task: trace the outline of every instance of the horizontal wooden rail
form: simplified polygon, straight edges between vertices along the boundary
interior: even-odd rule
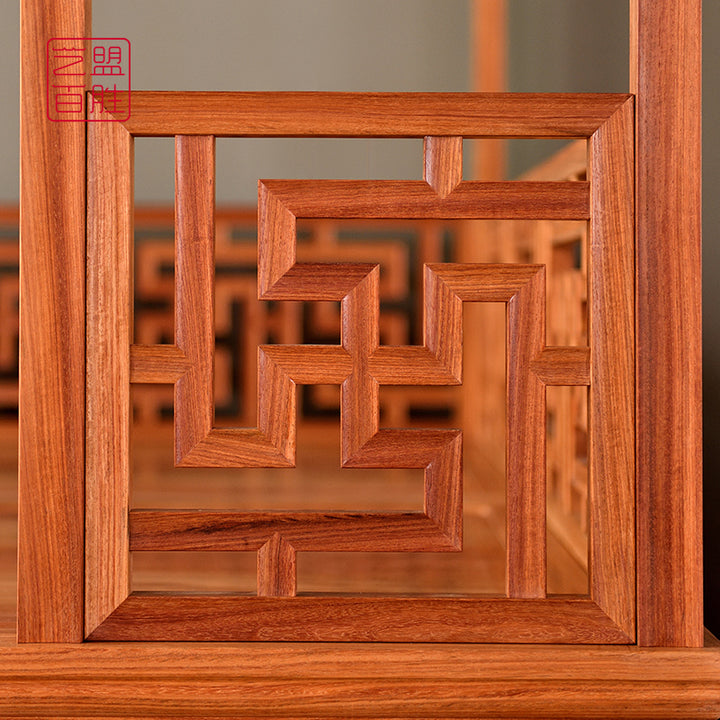
[[[133,91],[132,96],[132,115],[123,124],[131,134],[140,136],[205,135],[225,136],[346,137],[423,137],[427,136],[504,137],[588,137],[630,97],[625,94],[417,93],[222,92],[169,92]]]
[[[539,720],[561,717],[576,720],[616,720],[627,717],[660,719],[713,720],[720,715],[720,654],[712,648],[688,649],[637,648],[621,646],[427,644],[233,643],[156,644],[82,643],[70,648],[62,643],[3,648],[0,658],[0,716],[7,718],[123,717],[129,720],[176,717],[204,720],[210,717],[374,718],[381,720],[443,718],[494,719],[512,717]]]
[[[335,552],[370,551],[416,552],[421,551],[454,551],[458,549],[444,538],[436,522],[422,512],[254,512],[198,510],[132,510],[130,514],[130,549],[136,551],[257,551],[277,533],[297,551],[325,551],[331,548]]]
[[[549,598],[541,604],[534,601],[486,597],[441,598],[371,596],[350,597],[329,595],[325,596],[280,598],[234,595],[186,595],[155,593],[134,593],[90,635],[89,640],[202,641],[284,640],[299,641],[369,641],[414,642],[420,634],[425,640],[441,642],[590,643],[620,644],[629,642],[628,638],[592,601],[582,598]]]
[[[261,186],[297,218],[372,219],[534,219],[581,220],[590,218],[590,183],[577,181],[565,182],[462,182],[442,198],[428,183],[420,181],[294,180],[263,180]]]
[[[546,385],[569,386],[590,384],[590,349],[585,347],[546,347],[538,358],[534,359],[530,364],[531,369]]]
[[[177,381],[189,367],[190,364],[182,351],[175,345],[146,345],[132,344],[130,348],[130,383],[167,383],[171,384]]]

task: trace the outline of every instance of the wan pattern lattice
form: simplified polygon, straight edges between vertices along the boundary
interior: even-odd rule
[[[88,444],[86,538],[86,631],[89,639],[438,640],[629,643],[634,633],[633,576],[632,215],[623,199],[632,189],[632,101],[625,96],[250,94],[138,94],[130,122],[89,127],[88,274]],[[307,550],[453,551],[461,548],[461,431],[379,428],[378,388],[383,385],[450,385],[462,382],[462,303],[503,302],[507,308],[507,597],[436,597],[296,596],[295,552]],[[254,428],[215,427],[213,416],[214,135],[425,137],[424,181],[340,181],[266,180],[259,185],[258,297],[275,302],[341,302],[343,335],[338,345],[263,345],[258,348],[258,419]],[[341,389],[342,464],[346,467],[417,467],[425,469],[425,500],[423,512],[270,512],[131,510],[128,502],[129,382],[175,384],[175,461],[185,467],[289,467],[295,458],[296,384],[333,383]],[[541,264],[428,263],[424,276],[424,336],[421,345],[380,345],[378,266],[368,262],[304,262],[297,252],[296,220],[305,219],[510,219],[589,220],[588,347],[547,347],[545,336],[545,270]],[[132,345],[130,316],[132,135],[176,135],[176,308],[174,345]],[[590,596],[546,598],[545,389],[547,385],[589,385]],[[202,596],[128,593],[129,552],[145,550],[233,550],[258,552],[257,595]],[[588,178],[571,182],[462,182],[462,136],[588,137]],[[183,112],[165,113],[168,100]]]
[[[258,355],[259,423],[254,429],[214,428],[212,398],[214,225],[213,220],[214,188],[206,179],[212,177],[214,140],[205,137],[178,139],[177,285],[177,347],[187,365],[176,385],[176,464],[180,466],[245,467],[285,467],[295,465],[296,384],[341,384],[342,463],[344,467],[425,468],[424,513],[347,514],[277,513],[242,514],[232,523],[236,539],[225,549],[261,550],[267,542],[282,542],[287,555],[304,550],[354,550],[441,551],[461,549],[462,523],[461,433],[457,430],[379,429],[379,385],[450,385],[462,381],[462,302],[508,302],[508,375],[511,443],[508,457],[509,505],[523,512],[523,521],[510,538],[508,552],[528,582],[507,581],[511,595],[535,597],[544,595],[545,560],[544,545],[544,384],[532,366],[543,361],[545,330],[545,279],[543,266],[450,264],[425,266],[424,345],[395,347],[379,345],[379,266],[365,263],[296,263],[296,217],[371,217],[380,211],[382,217],[429,216],[442,217],[466,216],[490,196],[500,207],[513,202],[514,213],[525,217],[548,190],[541,184],[523,184],[522,199],[503,188],[461,182],[461,144],[458,138],[426,139],[426,182],[261,181],[259,203],[258,278],[260,299],[282,301],[342,301],[342,345],[260,346]],[[562,194],[549,182],[556,201],[543,212],[552,216],[582,215],[587,204],[587,184],[564,184]],[[229,526],[229,515],[220,513],[207,531]],[[293,594],[295,582],[269,584]],[[134,536],[153,523],[147,514],[145,524],[132,526]],[[587,361],[579,350],[580,363]]]

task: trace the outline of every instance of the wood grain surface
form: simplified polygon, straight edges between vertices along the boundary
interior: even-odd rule
[[[463,137],[431,137],[424,137],[424,181],[433,188],[440,198],[446,198],[462,180],[463,174]]]
[[[545,269],[541,266],[527,282],[522,284],[507,304],[507,422],[506,459],[507,491],[507,565],[506,580],[508,597],[533,598],[545,598],[547,565],[546,542],[546,416],[545,387],[542,381],[530,368],[531,361],[543,352],[545,341]]]
[[[547,568],[545,461],[545,382],[532,363],[550,365],[563,354],[573,357],[573,349],[545,350],[545,277],[541,266],[502,264],[439,264],[426,266],[424,346],[379,346],[379,267],[368,263],[297,262],[297,218],[352,217],[561,217],[583,220],[591,215],[589,182],[479,183],[461,182],[461,138],[425,137],[425,182],[264,181],[259,184],[258,291],[261,298],[287,301],[340,300],[342,325],[341,346],[286,346],[277,352],[264,345],[258,352],[258,412],[256,428],[215,428],[213,410],[214,136],[181,135],[176,138],[177,261],[176,266],[176,345],[165,351],[168,364],[164,369],[159,348],[134,348],[135,363],[144,358],[147,379],[166,380],[184,369],[176,383],[176,464],[185,467],[293,466],[296,452],[296,382],[335,382],[341,385],[342,464],[349,468],[425,468],[424,512],[380,516],[366,513],[227,513],[222,517],[205,513],[133,513],[133,548],[215,550],[221,547],[257,551],[259,594],[293,595],[296,550],[459,550],[462,546],[462,506],[461,437],[459,431],[379,428],[379,390],[381,382],[458,383],[462,377],[462,302],[506,302],[508,326],[507,595],[511,598],[544,598]],[[595,320],[604,328],[609,321],[601,302]],[[303,367],[293,371],[296,356]]]
[[[87,277],[86,358],[86,476],[85,505],[85,629],[88,634],[127,596],[129,589],[128,517],[130,470],[130,344],[132,339],[133,197],[133,138],[117,123],[98,122],[90,124],[88,135]]]
[[[636,94],[636,292],[637,314],[638,530],[638,642],[644,645],[700,646],[703,642],[702,599],[702,394],[701,381],[701,1],[633,0],[631,7],[631,88]]]
[[[361,93],[269,92],[168,92],[134,91],[132,95],[132,115],[125,125],[129,132],[136,136],[210,135],[239,137],[244,136],[269,137],[415,137],[436,136],[491,137],[588,137],[628,98],[626,94],[423,93]]]
[[[518,645],[522,643],[626,643],[634,641],[632,395],[632,215],[623,199],[632,195],[631,103],[626,96],[397,94],[233,93],[136,93],[130,123],[91,137],[90,148],[117,133],[121,172],[89,172],[91,217],[120,188],[118,230],[129,236],[126,199],[132,179],[128,135],[183,135],[179,164],[189,206],[209,208],[207,185],[210,135],[426,137],[426,184],[391,188],[414,199],[405,207],[376,187],[334,186],[342,212],[366,216],[373,201],[386,213],[411,213],[410,204],[433,217],[471,217],[468,204],[485,202],[488,218],[512,214],[518,186],[457,184],[459,137],[590,137],[589,186],[582,180],[571,189],[524,187],[553,202],[552,217],[591,216],[590,368],[574,349],[547,346],[525,311],[543,296],[537,287],[527,303],[517,302],[533,281],[501,300],[509,303],[511,358],[530,397],[526,415],[538,415],[545,381],[591,382],[591,598],[458,598],[295,596],[295,548],[278,534],[264,539],[258,554],[258,596],[132,594],[93,630],[92,639],[244,639],[345,640],[365,632],[364,639],[415,641],[419,628],[438,645],[226,644],[203,645],[102,643],[0,649],[0,713],[5,717],[331,717],[716,718],[720,712],[720,659],[716,647],[702,650],[700,516],[699,58],[700,1],[631,0],[631,85],[637,93],[636,223],[638,643],[695,646],[675,649]],[[83,357],[83,128],[46,122],[41,84],[45,41],[48,36],[88,37],[90,1],[70,0],[46,8],[36,0],[23,0],[22,241],[19,618],[18,640],[75,642],[82,637]],[[378,427],[373,355],[388,378],[405,362],[437,378],[430,351],[451,381],[461,376],[461,356],[431,338],[457,336],[458,311],[476,279],[450,274],[432,293],[446,309],[449,331],[429,329],[424,347],[393,356],[377,340],[378,269],[353,263],[314,278],[317,269],[295,264],[294,248],[286,242],[264,267],[261,292],[288,300],[303,285],[312,298],[344,301],[343,347],[304,355],[296,377],[318,379],[308,364],[321,356],[344,394],[345,465],[394,467],[401,450],[425,470],[425,511],[454,548],[461,542],[460,483],[440,481],[458,474],[461,435],[446,430],[417,433]],[[88,520],[89,629],[125,591],[127,461],[112,462],[127,440],[128,399],[116,400],[118,385],[135,378],[165,381],[206,363],[206,345],[184,366],[175,350],[130,350],[129,243],[115,247],[105,279],[89,275],[88,359],[91,370],[105,356],[118,371],[105,390],[97,388],[99,373],[88,375],[88,408],[103,417],[87,427],[92,453]],[[249,431],[247,458],[289,464],[295,437],[285,431],[295,414],[291,358],[262,351],[260,366],[267,384],[257,430]],[[531,512],[530,539],[511,582],[519,593],[541,594],[539,502],[545,485],[530,474],[514,499]],[[209,218],[190,211],[181,220],[188,260],[197,251],[203,273],[212,269]],[[196,464],[237,462],[238,429],[218,430],[200,418],[213,441],[192,459]],[[295,214],[324,213],[320,197],[308,197],[291,213],[275,198],[276,235],[295,236]],[[516,450],[521,472],[541,456],[543,439]],[[126,266],[119,289],[103,285]],[[187,333],[176,347],[186,356],[190,323]],[[208,292],[203,281],[187,292]]]
[[[180,551],[214,550],[235,551],[257,551],[278,534],[298,551],[381,551],[408,552],[454,550],[454,545],[438,537],[438,524],[424,512],[268,512],[177,510],[131,510],[130,517],[131,551],[167,550]]]
[[[296,595],[296,550],[287,540],[278,533],[274,533],[267,542],[259,548],[257,558],[257,594],[261,597],[290,597]]]
[[[612,720],[622,717],[650,720],[677,718],[714,720],[720,711],[717,688],[720,681],[720,655],[712,650],[643,649],[612,646],[559,646],[391,644],[348,645],[291,643],[216,644],[157,644],[89,643],[70,648],[62,645],[12,648],[0,654],[0,712],[7,718],[123,718],[137,720],[160,717],[168,718],[251,717],[344,718],[352,715],[386,719],[399,718],[566,718]]]
[[[52,122],[48,118],[46,79],[46,47],[51,37],[85,37],[90,35],[90,0],[58,4],[50,9],[42,0],[25,0],[21,5],[21,101],[20,196],[21,200],[20,283],[23,300],[20,307],[19,492],[19,593],[18,636],[21,642],[79,642],[83,634],[84,453],[85,237],[85,124]]]
[[[629,100],[591,137],[588,172],[593,188],[593,215],[589,227],[589,342],[591,354],[591,379],[589,401],[589,522],[591,595],[630,637],[635,637],[635,554],[634,550],[635,510],[635,467],[634,358],[633,257],[634,215],[632,205],[626,201],[633,189],[633,154],[632,139],[633,103]]]
[[[146,593],[133,593],[88,639],[94,641],[235,641],[254,640],[406,642],[416,642],[420,635],[430,642],[592,643],[623,644],[629,639],[592,601],[583,598],[550,598],[543,602],[483,597],[481,602],[470,596],[458,598],[430,597],[385,597],[372,595],[348,597],[334,595],[284,598],[230,595],[194,595]]]
[[[312,218],[441,219],[589,219],[589,185],[585,182],[484,182],[468,181],[460,182],[445,194],[436,191],[433,185],[423,181],[373,180],[263,180],[262,185],[283,207],[297,218]],[[447,181],[443,193],[451,183]]]
[[[539,355],[531,361],[530,366],[533,372],[542,380],[545,385],[569,386],[590,384],[590,353],[589,348],[577,347],[545,347]]]

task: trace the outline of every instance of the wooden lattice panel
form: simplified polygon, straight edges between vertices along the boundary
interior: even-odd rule
[[[547,315],[547,338],[549,344],[561,346],[588,346],[588,271],[587,222],[529,221],[501,222],[482,228],[470,226],[463,239],[461,256],[484,262],[539,263],[546,267],[548,282]],[[584,567],[588,561],[588,393],[585,387],[575,387],[547,393],[547,414],[548,520],[553,531]],[[586,180],[588,144],[578,140],[521,177],[522,181]],[[478,355],[479,382],[478,405],[483,418],[503,417],[505,409],[502,368],[496,357],[490,352]],[[476,442],[495,464],[503,465],[502,437],[497,424],[485,422],[476,430]],[[474,313],[493,339],[489,346],[502,342],[506,329],[481,307]],[[479,233],[483,233],[484,243],[472,242]]]
[[[632,185],[632,102],[625,96],[404,95],[136,93],[132,119],[126,123],[96,123],[89,126],[87,399],[86,632],[90,639],[470,640],[474,641],[631,642],[634,634],[632,215],[626,201]],[[378,390],[381,385],[454,385],[463,381],[463,303],[502,302],[507,307],[507,597],[442,597],[296,596],[296,553],[308,550],[460,551],[462,546],[461,431],[453,429],[380,428]],[[266,344],[258,346],[258,411],[254,427],[217,427],[213,418],[214,288],[214,135],[424,136],[424,181],[343,181],[261,180],[259,187],[258,236],[258,297],[277,303],[340,302],[343,329],[339,344]],[[416,512],[276,512],[133,510],[128,507],[129,383],[175,384],[175,462],[178,467],[291,467],[296,454],[297,384],[337,384],[340,392],[343,467],[425,468],[424,509]],[[374,262],[302,260],[297,241],[297,221],[304,218],[590,220],[590,345],[557,347],[546,342],[545,266],[525,263],[432,263],[425,265],[423,341],[409,345],[380,344],[379,268]],[[545,387],[551,385],[590,387],[591,580],[588,597],[546,597]],[[132,135],[176,135],[175,344],[132,344]],[[487,183],[462,181],[462,138],[496,135],[589,137],[591,161],[587,181]],[[257,552],[258,579],[256,595],[204,596],[127,593],[130,550],[233,550]]]
[[[309,303],[303,307],[289,302],[273,305],[257,302],[255,275],[257,264],[257,213],[254,208],[218,208],[216,212],[215,355],[215,403],[217,420],[225,424],[249,425],[256,415],[256,346],[271,341],[290,344],[340,335],[340,315],[338,303]],[[422,334],[422,293],[414,292],[422,283],[422,265],[452,259],[452,241],[456,229],[446,223],[407,221],[355,221],[350,224],[329,220],[302,220],[299,234],[300,254],[304,259],[374,259],[382,265],[379,293],[381,306],[380,334],[386,344],[411,344]],[[134,319],[134,341],[140,344],[160,344],[174,338],[174,211],[173,207],[136,207],[134,217],[135,254]],[[16,206],[0,207],[0,413],[9,417],[17,416],[18,351],[19,257],[18,236],[19,212]],[[414,416],[457,419],[456,395],[439,386],[432,388],[387,388],[380,408],[387,424],[408,425]],[[143,387],[133,398],[135,423],[144,431],[154,424],[172,422],[173,388],[156,385]],[[338,396],[329,386],[307,386],[308,393],[298,400],[300,415],[310,418],[332,416],[337,412]]]
[[[249,425],[256,416],[256,346],[271,342],[286,344],[322,342],[340,336],[340,303],[270,303],[257,301],[257,213],[255,209],[217,208],[215,226],[215,379],[214,390],[216,417],[221,424]],[[413,344],[422,333],[422,276],[424,263],[451,260],[453,227],[439,222],[354,220],[343,222],[319,219],[301,221],[298,234],[298,255],[305,261],[375,261],[381,265],[379,292],[381,308],[380,335],[385,344]],[[134,339],[137,344],[155,344],[172,341],[174,333],[174,212],[172,208],[135,208],[135,294]],[[456,419],[456,396],[439,386],[429,392],[410,388],[394,388],[382,398],[381,411],[387,424],[408,425],[414,415]],[[133,396],[135,420],[138,428],[172,420],[172,389],[162,386],[147,386]],[[297,404],[302,418],[332,417],[337,413],[338,396],[330,386],[308,386]]]

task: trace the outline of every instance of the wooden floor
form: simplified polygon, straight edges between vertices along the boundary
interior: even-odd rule
[[[172,465],[172,429],[134,433],[132,499],[134,507],[335,510],[398,509],[422,509],[422,470],[339,470],[339,441],[337,423],[301,426],[298,432],[298,468],[287,470],[237,470],[175,469]],[[476,457],[472,462],[466,461],[464,551],[457,553],[300,553],[298,560],[298,592],[403,593],[504,593],[504,492],[501,471]],[[216,553],[134,553],[132,578],[133,590],[194,590],[251,592],[255,591],[256,553]],[[4,644],[14,643],[17,512],[17,427],[8,423],[0,428],[0,636]],[[559,541],[549,535],[548,591],[584,594],[587,586],[587,573]]]

